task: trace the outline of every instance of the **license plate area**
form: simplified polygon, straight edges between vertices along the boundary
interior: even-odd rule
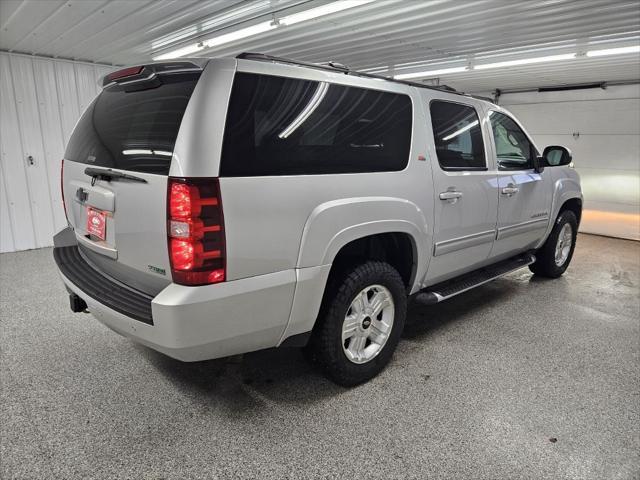
[[[91,207],[87,207],[86,214],[87,221],[86,222],[86,230],[87,234],[95,237],[102,241],[106,241],[106,213],[100,210]]]

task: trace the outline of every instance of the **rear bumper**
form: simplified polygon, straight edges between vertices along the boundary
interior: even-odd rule
[[[154,298],[147,298],[150,305],[150,322],[135,318],[126,308],[133,308],[127,302],[137,295],[137,303],[133,302],[135,312],[140,313],[144,295],[126,288],[105,277],[95,270],[78,273],[73,271],[86,267],[92,269],[87,263],[71,268],[58,263],[61,276],[67,288],[85,301],[89,310],[99,321],[118,333],[181,361],[196,361],[222,357],[272,347],[279,344],[290,314],[296,280],[295,269],[212,285],[197,287],[187,287],[171,283]],[[72,247],[56,247],[53,252],[57,262],[61,256],[60,248]],[[114,286],[129,293],[116,289],[113,295]],[[114,296],[120,301],[114,303]],[[122,295],[129,295],[129,300]]]

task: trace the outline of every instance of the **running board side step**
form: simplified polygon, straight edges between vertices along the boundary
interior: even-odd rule
[[[430,286],[416,294],[413,299],[416,302],[425,305],[431,305],[445,300],[507,274],[527,266],[535,262],[536,258],[532,253],[526,253],[500,262],[465,274],[438,284]]]

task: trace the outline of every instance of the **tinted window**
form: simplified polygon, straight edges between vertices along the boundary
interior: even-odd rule
[[[244,73],[237,73],[232,90],[222,150],[220,176],[247,176],[346,173],[403,170],[408,163],[412,120],[411,102],[409,96],[313,81]]]
[[[486,165],[482,133],[476,110],[472,107],[450,102],[440,101],[432,101],[430,108],[433,131],[438,160],[441,167],[446,170],[463,170],[484,169]]]
[[[182,117],[199,76],[198,74],[163,75],[159,86],[135,91],[125,91],[123,86],[113,85],[103,90],[82,116],[71,137],[65,153],[66,159],[91,165],[168,175],[172,154]]]
[[[497,159],[499,169],[526,169],[533,168],[533,158],[537,153],[533,145],[516,122],[506,115],[493,111],[489,113],[492,127]]]

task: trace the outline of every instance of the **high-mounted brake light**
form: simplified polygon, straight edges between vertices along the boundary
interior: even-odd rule
[[[114,81],[121,78],[137,75],[141,73],[145,66],[133,66],[135,67],[130,67],[113,72],[107,75],[107,79],[110,81]]]
[[[225,243],[224,226],[218,178],[183,178],[169,177],[167,208],[168,223],[167,228],[169,252],[174,282],[185,285],[204,285],[225,281]]]

